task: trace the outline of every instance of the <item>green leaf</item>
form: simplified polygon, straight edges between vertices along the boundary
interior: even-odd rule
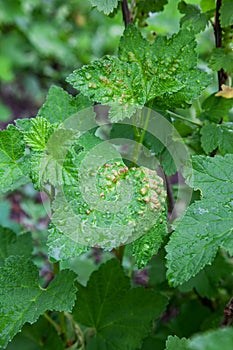
[[[201,132],[201,145],[204,151],[208,154],[214,150],[218,147],[218,129],[216,124],[210,124],[202,127]]]
[[[233,4],[231,0],[222,0],[222,5],[220,9],[220,19],[222,27],[224,27],[231,26],[233,23]]]
[[[144,268],[151,259],[153,255],[157,253],[164,239],[167,232],[166,215],[164,214],[162,219],[162,216],[158,219],[155,225],[144,235],[137,240],[133,242],[133,254],[135,257],[136,263],[139,269]]]
[[[214,158],[199,156],[193,157],[194,179],[194,189],[200,189],[203,197],[203,199],[192,204],[181,219],[177,220],[175,231],[172,235],[166,248],[167,254],[167,268],[168,266],[167,276],[170,282],[176,286],[186,281],[197,274],[205,265],[211,264],[220,246],[225,249],[231,254],[233,254],[232,236],[233,226],[233,198],[231,195],[233,192],[232,170],[233,164],[233,155],[227,155],[224,157],[217,156]]]
[[[221,124],[215,124],[205,125],[201,130],[201,141],[202,147],[207,154],[218,148],[221,154],[224,155],[228,153],[233,153],[233,123],[223,123]]]
[[[97,7],[98,11],[103,12],[107,15],[109,15],[118,5],[118,0],[90,0],[92,6]]]
[[[202,0],[200,1],[200,5],[201,7],[203,12],[206,12],[210,10],[214,10],[216,6],[215,0]]]
[[[194,336],[189,342],[189,347],[187,347],[191,350],[218,350],[221,348],[225,350],[230,350],[232,349],[233,339],[233,331],[232,327],[228,327],[216,330],[212,330],[203,334],[197,335]]]
[[[227,277],[231,276],[232,268],[232,263],[222,254],[218,254],[211,266],[207,266],[194,277],[180,286],[179,289],[182,293],[186,293],[192,291],[195,287],[195,291],[203,298],[207,298],[209,299],[217,297],[219,293],[219,289],[225,284]]]
[[[163,11],[164,7],[168,2],[168,0],[140,0],[138,1],[137,2],[137,7],[138,11],[142,11],[147,14],[149,14],[149,12],[158,12]]]
[[[10,256],[17,255],[22,255],[29,258],[31,256],[33,247],[32,244],[32,239],[30,234],[28,233],[17,236],[14,232],[7,228],[0,227],[0,266],[4,265],[4,260]]]
[[[21,332],[17,334],[7,347],[7,350],[13,350],[17,349],[20,350],[50,350],[54,349],[59,350],[65,350],[63,343],[61,338],[55,329],[48,321],[45,317],[41,316],[37,322],[33,325],[25,324]]]
[[[6,192],[10,190],[12,191],[22,185],[26,184],[30,180],[27,176],[27,163],[24,158],[24,152],[25,146],[23,142],[23,137],[19,131],[15,127],[11,126],[6,130],[0,132],[0,173],[1,179],[0,188],[0,192]]]
[[[73,313],[75,319],[82,324],[94,328],[94,334],[87,345],[87,349],[120,350],[135,350],[140,347],[142,340],[150,329],[152,320],[159,316],[166,306],[167,301],[165,297],[148,289],[138,288],[130,289],[129,279],[124,274],[123,270],[118,261],[111,260],[101,266],[98,271],[94,272],[91,276],[86,287],[79,285],[78,300],[75,306]]]
[[[185,1],[181,1],[178,5],[178,8],[181,13],[184,14],[180,21],[181,26],[186,25],[191,25],[193,30],[196,32],[194,33],[198,33],[201,31],[205,30],[206,27],[208,23],[208,21],[211,16],[208,12],[202,13],[199,7],[195,5],[189,4],[188,5]]]
[[[48,253],[49,257],[57,261],[66,260],[70,258],[76,257],[80,255],[88,250],[88,248],[79,244],[67,236],[62,233],[58,230],[57,230],[55,226],[51,224],[49,231],[48,229],[49,234],[47,242],[48,248]]]
[[[219,71],[219,70],[224,69],[228,74],[232,74],[233,72],[233,51],[228,48],[229,49],[223,48],[215,48],[212,53],[211,56],[210,63],[209,61],[209,66],[213,69]],[[233,101],[232,104],[233,106]]]
[[[193,156],[194,180],[194,190],[200,189],[203,197],[212,200],[215,196],[220,200],[226,201],[231,198],[228,194],[231,194],[233,190],[233,181],[232,177],[233,171],[233,155],[228,154],[223,157],[221,156],[210,157],[198,156]]]
[[[49,91],[45,103],[38,112],[37,117],[42,117],[46,119],[51,123],[62,123],[68,118],[80,111],[87,108],[91,107],[92,104],[89,99],[80,94],[74,98],[65,91],[60,87],[56,86],[52,86]]]
[[[215,96],[215,93],[211,95],[202,103],[202,109],[205,111],[200,115],[200,119],[207,119],[216,123],[217,123],[226,116],[227,119],[229,115],[229,111],[232,107],[232,99],[228,99],[221,97],[219,97]]]
[[[72,175],[77,169],[73,163],[71,157],[69,156],[69,152],[72,148],[72,146],[75,142],[76,138],[76,131],[69,129],[64,129],[56,129],[49,139],[46,145],[46,149],[42,152],[32,152],[30,158],[30,176],[34,185],[37,190],[43,190],[47,185],[51,185],[56,188],[64,184],[63,174],[65,173],[67,181],[71,182]]]
[[[170,282],[171,283],[176,286],[186,281],[197,274],[204,266],[211,263],[216,255],[219,247],[223,247],[227,248],[229,244],[231,244],[233,225],[233,218],[232,220],[233,209],[230,198],[225,202],[219,201],[218,202],[214,196],[213,200],[203,200],[196,202],[189,207],[181,221],[177,224],[176,229],[166,247],[167,255],[167,264],[168,270],[167,275]],[[230,247],[232,252],[232,247]]]
[[[74,286],[74,280],[76,276],[73,272],[65,270],[61,271],[50,284],[48,288],[44,289],[38,284],[39,278],[37,268],[27,259],[18,256],[10,257],[5,260],[5,266],[0,268],[0,346],[4,348],[17,332],[18,333],[26,322],[33,323],[47,310],[64,311],[70,312],[74,304],[76,290]]]
[[[88,96],[93,100],[104,105],[108,105],[112,107],[110,113],[112,116],[111,120],[116,122],[122,120],[126,117],[130,117],[138,107],[143,107],[146,101],[146,98],[144,90],[143,81],[139,67],[136,63],[129,64],[125,62],[121,62],[118,58],[108,56],[103,59],[94,61],[94,63],[88,66],[83,66],[80,70],[75,70],[72,74],[68,76],[67,81],[86,96]]]
[[[188,350],[188,340],[185,338],[183,338],[181,339],[176,336],[169,336],[166,342],[166,349],[164,350]]]
[[[45,119],[41,117],[35,117],[37,118],[30,119],[31,125],[31,127],[27,131],[23,133],[25,143],[31,147],[33,151],[39,152],[45,150],[48,140],[51,135],[53,131],[52,125]]]

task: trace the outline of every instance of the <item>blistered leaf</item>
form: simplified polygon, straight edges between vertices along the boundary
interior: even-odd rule
[[[98,11],[103,12],[107,15],[109,15],[118,5],[118,0],[90,0],[92,6],[97,7]]]
[[[164,211],[165,195],[163,188],[162,180],[155,172],[143,167],[128,169],[120,158],[118,153],[113,148],[113,155],[112,159],[119,157],[119,161],[105,163],[97,169],[95,164],[101,164],[104,152],[109,155],[110,148],[107,144],[101,154],[98,147],[94,155],[90,156],[86,165],[82,164],[82,168],[79,173],[79,180],[70,186],[65,185],[62,193],[58,193],[53,204],[53,212],[52,221],[58,229],[66,235],[82,245],[93,246],[98,246],[110,250],[130,241],[138,238],[151,229],[155,224]]]
[[[7,344],[22,327],[26,322],[33,323],[47,310],[64,311],[70,312],[74,304],[76,290],[74,286],[74,280],[76,276],[73,272],[65,270],[61,271],[50,284],[46,290],[39,285],[39,278],[38,271],[35,265],[23,257],[15,256],[6,259],[4,266],[0,268],[0,346],[4,348]]]
[[[93,336],[88,340],[87,349],[91,349],[126,350],[135,350],[139,348],[146,333],[150,330],[152,320],[159,316],[166,306],[167,298],[149,289],[137,288],[130,289],[129,279],[124,274],[123,270],[118,261],[111,260],[101,266],[98,271],[92,273],[86,287],[79,285],[78,298],[73,313],[75,319],[82,324],[94,329]]]
[[[143,38],[139,31],[132,25],[128,25],[119,44],[119,58],[109,56],[104,58],[73,72],[67,79],[70,84],[94,101],[111,106],[109,117],[112,121],[116,122],[133,115],[137,108],[142,108],[149,101],[154,99],[156,105],[161,105],[163,109],[168,108],[183,107],[200,94],[210,80],[206,73],[202,72],[196,68],[197,64],[197,56],[195,52],[196,45],[194,33],[191,29],[183,29],[177,34],[168,39],[163,37],[158,37],[153,44]]]
[[[121,62],[117,57],[110,57],[110,56],[103,59],[95,61],[94,63],[88,66],[83,66],[80,70],[75,70],[67,79],[67,81],[86,96],[88,96],[93,100],[104,105],[108,105],[112,107],[112,111],[110,111],[111,119],[114,121],[118,121],[131,116],[138,107],[143,107],[146,101],[145,93],[145,89],[143,85],[143,81],[139,67],[136,63],[129,64],[125,62]]]
[[[28,171],[28,167],[26,159],[24,157],[24,153],[25,147],[22,135],[15,127],[11,126],[6,130],[0,131],[0,174],[1,178],[0,189],[1,192],[5,192],[16,189],[16,188],[29,182],[29,178],[27,175]]]

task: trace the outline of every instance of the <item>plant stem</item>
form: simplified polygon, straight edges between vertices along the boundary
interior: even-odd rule
[[[123,19],[125,26],[126,27],[132,22],[129,9],[128,2],[127,0],[123,0],[122,3],[122,11]]]
[[[172,221],[177,218],[177,214],[175,208],[174,210],[175,204],[175,202],[173,194],[169,180],[167,175],[165,175],[166,188],[167,192],[168,206],[168,212],[172,214],[170,218]]]
[[[62,336],[64,341],[65,341],[65,344],[67,344],[67,327],[64,312],[59,312],[59,319],[60,327],[61,331],[60,332]],[[59,273],[60,269],[60,264],[59,262],[55,262],[53,265],[54,273],[54,275],[57,275]]]
[[[66,317],[69,321],[77,337],[78,341],[81,346],[80,350],[85,348],[85,338],[84,334],[79,326],[74,320],[71,314],[70,314],[66,312],[64,313]]]
[[[195,125],[202,126],[202,123],[198,121],[194,121],[182,116],[175,113],[171,111],[167,110],[166,111],[166,112],[175,117],[182,120],[186,121]]]
[[[220,9],[222,5],[222,0],[217,0],[216,5],[216,10],[214,28],[215,42],[216,48],[221,48],[222,46],[222,29],[220,19]],[[221,68],[218,72],[218,86],[219,90],[221,90],[221,86],[225,83],[227,79],[227,75],[225,71],[222,69]]]
[[[48,321],[56,330],[58,334],[61,334],[61,329],[57,323],[47,314],[47,313],[46,311],[43,315]]]
[[[125,246],[123,246],[123,245],[119,247],[114,249],[113,251],[116,257],[120,262],[121,264],[123,259]]]

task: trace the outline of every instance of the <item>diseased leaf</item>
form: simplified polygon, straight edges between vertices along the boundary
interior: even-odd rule
[[[30,234],[28,233],[17,236],[14,232],[7,228],[0,227],[0,266],[4,265],[4,260],[10,256],[17,255],[22,255],[25,257],[30,257],[32,253],[33,246],[32,245],[32,239]]]
[[[222,27],[226,27],[232,25],[233,23],[233,4],[231,0],[222,0],[222,5],[220,9],[220,19]]]
[[[208,331],[208,332],[192,337],[188,344],[189,345],[188,349],[193,350],[218,350],[221,348],[225,350],[230,350],[232,349],[233,339],[233,331],[232,327],[228,327],[220,329]]]
[[[0,175],[1,179],[0,186],[0,192],[6,192],[10,190],[12,191],[20,186],[25,184],[29,182],[29,178],[27,175],[28,170],[27,167],[27,162],[24,156],[25,145],[24,144],[22,134],[14,126],[10,126],[7,130],[0,131]]]
[[[92,6],[97,7],[98,11],[103,12],[107,15],[109,15],[118,5],[118,0],[90,0]]]
[[[108,56],[103,59],[95,61],[92,65],[84,66],[80,69],[75,71],[70,75],[68,76],[67,81],[77,89],[81,91],[84,95],[88,96],[93,100],[104,105],[108,105],[114,108],[115,112],[110,111],[110,115],[112,115],[112,121],[118,121],[131,116],[138,107],[143,107],[146,101],[144,85],[140,70],[136,63],[129,64],[125,62],[121,62],[117,57],[112,57]]]
[[[110,119],[115,122],[122,120],[133,115],[137,108],[141,108],[150,100],[155,99],[155,105],[161,105],[163,109],[168,108],[183,107],[200,94],[201,90],[209,83],[209,78],[206,73],[202,72],[196,68],[197,62],[197,56],[195,52],[196,45],[194,32],[189,29],[182,29],[179,33],[174,35],[169,39],[162,37],[158,37],[152,45],[144,39],[138,30],[133,25],[129,25],[125,30],[123,37],[121,39],[119,49],[119,58],[107,56],[104,58],[73,72],[67,79],[70,84],[94,101],[102,104],[111,106]]]
[[[217,156],[215,158],[199,156],[193,156],[194,180],[194,189],[200,189],[202,194],[203,199],[192,204],[181,219],[177,220],[177,224],[168,244],[166,247],[167,255],[167,268],[168,266],[167,276],[170,282],[176,286],[186,281],[197,274],[205,265],[211,264],[220,246],[225,249],[231,254],[233,254],[232,234],[233,230],[233,178],[232,180],[233,155],[226,155],[225,157]]]
[[[91,327],[95,330],[87,345],[87,349],[124,350],[135,350],[139,348],[146,333],[150,330],[152,320],[159,316],[166,306],[167,298],[149,289],[137,288],[130,289],[129,279],[124,274],[123,270],[118,261],[111,260],[101,266],[98,271],[93,272],[88,282],[87,287],[79,286],[78,298],[73,313],[75,319],[82,324]]]
[[[24,257],[15,256],[5,259],[5,266],[0,268],[0,346],[4,348],[7,344],[22,327],[26,322],[33,323],[47,310],[64,311],[70,312],[74,304],[76,290],[74,286],[74,280],[76,276],[73,272],[65,270],[61,271],[50,284],[48,288],[44,289],[38,284],[39,280],[38,272],[36,266]]]
[[[218,148],[221,154],[224,155],[228,153],[233,153],[233,123],[223,123],[221,124],[215,124],[205,125],[201,130],[201,141],[202,147],[207,154]]]
[[[189,350],[188,345],[188,339],[184,338],[181,338],[181,339],[176,336],[169,336],[166,342],[166,349],[164,350]]]
[[[148,231],[153,227],[164,211],[165,198],[166,194],[163,188],[162,179],[158,176],[156,172],[143,167],[128,169],[121,159],[118,152],[112,147],[112,157],[110,157],[110,145],[105,144],[105,148],[100,144],[101,148],[96,147],[95,151],[92,155],[88,155],[86,164],[82,163],[82,168],[79,173],[77,182],[70,185],[65,185],[62,192],[58,193],[53,203],[53,212],[52,221],[58,229],[66,235],[82,245],[93,246],[98,246],[108,250],[115,248],[138,238]],[[113,161],[103,164],[103,156],[108,153],[108,159],[113,159]],[[99,166],[102,162],[103,166]]]

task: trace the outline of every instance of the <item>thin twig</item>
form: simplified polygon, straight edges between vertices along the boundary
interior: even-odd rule
[[[167,193],[168,205],[168,211],[171,215],[170,218],[172,221],[177,218],[177,214],[175,208],[175,202],[170,182],[166,174],[165,176],[165,180]]]
[[[127,0],[123,0],[122,3],[122,10],[123,20],[126,28],[131,22],[131,18],[129,9],[128,2]]]
[[[221,48],[222,46],[222,29],[220,19],[220,9],[222,5],[222,0],[217,0],[216,5],[216,10],[214,28],[215,42],[216,48]],[[227,79],[227,75],[225,71],[222,69],[221,68],[218,72],[218,84],[219,90],[221,90],[221,86],[225,83]]]

